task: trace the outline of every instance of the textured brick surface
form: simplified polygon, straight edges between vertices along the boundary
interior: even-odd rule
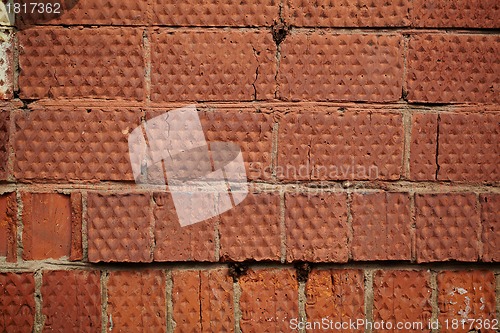
[[[268,193],[254,194],[250,193],[244,201],[234,208],[220,215],[221,221],[219,228],[220,240],[220,258],[223,260],[229,260],[242,261],[247,259],[262,260],[279,260],[280,256],[279,204],[279,197],[277,193]]]
[[[412,116],[411,140],[410,153],[410,179],[415,180],[436,180],[436,167],[437,169],[436,158],[437,132],[437,125],[438,119],[437,114],[427,114],[417,113]]]
[[[7,194],[0,195],[0,257],[6,257],[6,261],[16,261],[17,255],[17,210],[16,193],[9,193]]]
[[[410,214],[410,201],[407,193],[372,193],[368,194],[356,193],[352,195],[352,206],[351,204],[353,237],[351,245],[353,259],[362,261],[369,260],[411,260],[411,250],[410,227],[411,223]]]
[[[362,271],[358,270],[313,270],[310,274],[306,286],[306,301],[305,308],[307,317],[309,321],[321,321],[321,319],[327,317],[334,322],[349,322],[349,320],[357,321],[356,319],[364,318],[364,276]],[[364,330],[358,330],[357,332],[361,332]]]
[[[373,317],[374,321],[382,321],[395,323],[400,322],[420,322],[426,326],[431,318],[432,309],[431,304],[431,296],[430,275],[428,271],[382,271],[380,270],[375,272],[373,282],[374,305],[373,306]],[[417,330],[393,330],[398,331],[408,332]]]
[[[439,126],[439,148],[438,163],[440,168],[438,174],[438,180],[467,181],[500,181],[500,170],[498,166],[500,151],[500,113],[495,112],[486,114],[451,114],[445,113],[440,115]]]
[[[281,47],[281,58],[278,78],[279,96],[286,100],[343,100],[383,102],[400,100],[402,92],[402,39],[399,35],[351,34],[326,34],[314,33],[310,34],[294,33],[286,38]]]
[[[347,211],[346,195],[333,193],[312,194],[285,194],[285,215],[286,235],[287,257],[287,261],[294,261],[299,260],[313,262],[347,262],[348,258],[348,240]]]
[[[464,320],[473,319],[478,320],[483,319],[487,319],[491,321],[495,319],[495,278],[493,272],[489,271],[451,271],[439,273],[437,277],[438,293],[439,321],[444,322],[447,318],[450,322],[454,319],[459,320],[466,319]],[[453,330],[452,327],[444,327],[440,332],[470,332],[469,328],[470,322],[465,321],[465,329],[463,329],[460,322],[460,330]],[[495,330],[486,330],[483,328],[480,332],[495,332]]]
[[[266,31],[177,31],[155,30],[152,34],[152,71],[151,75],[152,85],[152,101],[239,100],[269,99],[274,97],[276,64],[275,52],[276,46],[272,39],[271,34]]]
[[[13,69],[14,65],[14,61],[13,54],[14,54],[13,43],[14,39],[11,30],[4,29],[0,29],[0,99],[9,99],[13,97],[13,91],[14,73]]]
[[[279,126],[278,159],[277,175],[280,179],[291,180],[348,180],[399,179],[401,174],[403,145],[403,135],[402,118],[400,114],[390,113],[353,112],[347,111],[328,114],[318,113],[288,114],[281,119]]]
[[[294,271],[287,269],[264,269],[260,270],[251,270],[240,279],[239,283],[241,288],[240,309],[242,314],[240,324],[241,330],[244,332],[250,331],[273,332],[285,332],[290,330],[289,324],[291,319],[298,317],[298,285]]]
[[[140,124],[140,112],[127,109],[102,109],[94,107],[85,108],[68,106],[62,107],[41,107],[35,107],[31,113],[20,112],[15,115],[16,133],[14,138],[15,162],[15,177],[20,179],[55,180],[133,180],[132,170],[130,164],[127,139],[129,132]]]
[[[55,332],[96,332],[101,330],[101,304],[100,275],[100,271],[48,271],[43,273],[43,282],[41,288],[41,292],[43,300],[43,305],[42,312],[45,317],[44,326],[44,331]]]
[[[487,262],[491,261],[496,262],[500,262],[500,216],[499,212],[500,206],[500,194],[484,194],[480,196],[481,213],[482,231],[481,239],[483,247],[483,253],[482,260]]]
[[[0,113],[0,179],[2,180],[6,179],[8,170],[8,159],[9,161],[8,153],[9,155],[10,128],[9,124],[10,118],[10,114],[7,110],[3,111],[3,109]]]
[[[478,207],[476,205],[476,196],[473,194],[422,194],[416,195],[416,238],[417,262],[440,261],[454,260],[461,261],[476,261],[479,256],[479,240],[478,233],[480,222]]]
[[[112,330],[119,332],[166,332],[166,304],[165,275],[164,271],[158,270],[137,270],[135,271],[115,271],[109,273],[108,284],[108,315],[112,320]]]
[[[112,262],[116,261],[133,262],[152,262],[151,248],[152,244],[151,230],[152,215],[150,203],[152,197],[148,194],[121,194],[109,195],[92,192],[88,194],[88,208],[87,212],[88,220],[88,257],[90,262]]]
[[[34,327],[35,307],[35,302],[34,298],[35,286],[33,275],[32,273],[0,273],[0,330],[3,332],[32,332]]]
[[[43,27],[24,30],[19,33],[21,71],[19,80],[20,94],[22,98],[72,98],[79,97],[142,100],[144,93],[144,68],[142,44],[142,30],[130,28],[68,28],[56,27],[47,28]]]
[[[182,2],[178,2],[174,0],[153,0],[153,24],[179,26],[269,26],[279,17],[279,3],[272,0],[260,0],[247,2],[231,0],[198,2],[194,0],[190,0]]]
[[[416,34],[411,36],[409,43],[408,58],[408,99],[412,102],[448,103],[455,102],[497,103],[500,101],[498,88],[499,84],[498,73],[499,69],[500,37],[495,35],[449,34]]]

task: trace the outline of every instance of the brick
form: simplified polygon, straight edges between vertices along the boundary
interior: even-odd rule
[[[24,30],[19,33],[20,54],[19,59],[21,70],[19,80],[20,94],[21,98],[33,99],[40,98],[96,98],[142,100],[144,96],[144,74],[145,70],[142,45],[142,29],[126,28],[86,28],[40,27]]]
[[[355,321],[364,318],[364,275],[362,270],[313,270],[309,276],[306,285],[306,296],[307,300],[305,306],[306,315],[309,321],[321,321],[322,318],[327,318],[334,322],[349,322],[349,320]],[[362,332],[362,330],[353,330],[356,332]]]
[[[438,118],[437,114],[427,114],[417,113],[412,115],[411,141],[410,148],[410,179],[415,180],[435,180],[436,176],[437,162],[436,158],[437,140],[437,131]]]
[[[409,270],[405,271],[392,270],[384,271],[379,270],[375,272],[373,280],[373,292],[374,296],[373,313],[373,320],[376,322],[390,322],[394,324],[399,322],[404,323],[422,323],[421,331],[428,329],[427,325],[431,318],[432,311],[430,277],[429,271],[422,270],[418,271]],[[414,332],[416,327],[412,330],[408,329],[394,330],[396,332]]]
[[[445,261],[449,260],[464,261],[476,261],[479,256],[479,241],[478,232],[480,224],[480,219],[475,195],[471,193],[465,194],[422,194],[416,195],[416,241],[417,261],[422,262]]]
[[[439,139],[438,162],[439,167],[438,180],[465,181],[500,181],[500,170],[498,167],[498,156],[500,156],[500,147],[498,143],[500,140],[500,113],[495,112],[486,114],[454,114],[444,113],[440,115],[439,122]]]
[[[85,108],[68,106],[50,107],[36,106],[31,113],[19,112],[15,115],[16,132],[14,136],[13,143],[15,153],[14,174],[17,179],[44,180],[82,180],[94,182],[100,180],[133,180],[127,140],[129,132],[139,125],[141,114],[138,110],[115,108],[105,108],[101,109],[96,107]]]
[[[382,102],[396,101],[401,98],[402,90],[402,38],[398,35],[356,34],[338,34],[314,32],[310,34],[298,33],[293,33],[285,39],[281,46],[281,58],[278,77],[278,94],[281,99],[293,101],[302,100],[339,101],[359,101]]]
[[[347,198],[346,194],[334,193],[323,193],[319,194],[311,193],[304,194],[288,193],[285,196],[285,219],[286,233],[287,261],[328,262],[347,262],[349,253],[348,244],[347,205]]]
[[[43,280],[41,288],[41,293],[43,300],[43,304],[42,313],[45,318],[44,323],[44,330],[52,332],[96,332],[101,330],[101,304],[100,271],[48,271],[43,273]]]
[[[489,271],[443,271],[437,275],[439,318],[442,327],[441,332],[457,332],[457,329],[451,328],[452,320],[460,320],[458,332],[468,332],[471,323],[466,321],[463,329],[461,320],[473,319],[477,321],[488,319],[490,322],[495,319],[495,277],[493,272]],[[494,332],[496,331],[482,328],[480,332]],[[446,319],[450,325],[447,327],[443,324]]]
[[[219,227],[220,243],[220,256],[221,260],[227,260],[242,261],[249,259],[260,261],[265,260],[280,260],[279,198],[278,193],[263,193],[257,194],[249,193],[246,199],[240,204],[234,208],[220,215],[221,222]]]
[[[108,284],[108,316],[113,319],[109,323],[109,329],[118,332],[166,332],[166,280],[164,271],[158,270],[138,270],[136,271],[113,271],[109,273]]]
[[[290,330],[290,321],[294,318],[298,318],[298,285],[294,271],[289,269],[263,269],[259,270],[249,270],[246,275],[241,277],[239,283],[241,288],[240,309],[242,314],[240,324],[242,332],[252,331],[269,332],[285,332]]]
[[[196,331],[203,332],[230,332],[234,330],[233,282],[226,269],[213,269],[211,270],[177,270],[172,272],[173,287],[172,291],[173,317],[176,332]]]
[[[272,0],[261,0],[245,2],[230,0],[206,2],[201,3],[194,0],[188,0],[181,3],[174,0],[155,0],[153,3],[153,23],[156,24],[174,26],[242,26],[246,27],[257,26],[269,26],[279,19],[279,4]]]
[[[3,332],[32,332],[34,327],[35,305],[34,292],[35,294],[35,285],[32,273],[0,273],[0,312],[2,315],[2,320],[0,320],[0,330]]]
[[[0,113],[0,180],[6,180],[8,172],[9,151],[10,137],[10,124],[9,126],[10,118],[10,112],[7,110],[1,110]]]
[[[394,113],[364,112],[355,112],[348,111],[325,114],[316,112],[306,113],[291,113],[283,116],[279,123],[278,158],[277,175],[280,180],[371,180],[378,179],[395,180],[400,178],[402,169],[403,137],[402,115]]]
[[[218,100],[223,101],[234,100],[243,101],[274,98],[276,66],[276,47],[271,35],[266,31],[172,31],[160,29],[152,32],[152,67],[151,80],[153,101],[189,101]]]
[[[496,0],[477,0],[473,1],[459,0],[454,0],[430,2],[423,0],[416,0],[413,2],[412,15],[413,19],[412,24],[418,27],[445,27],[468,28],[496,28],[500,27],[499,21],[500,15],[500,6]]]
[[[104,194],[89,192],[87,201],[88,235],[88,257],[90,262],[151,262],[153,240],[151,234],[152,213],[150,204],[151,194]]]
[[[16,193],[9,193],[7,194],[0,195],[0,257],[6,257],[6,260],[10,262],[15,262],[17,259],[17,210]]]
[[[353,238],[351,243],[353,259],[362,261],[371,260],[411,260],[411,242],[410,229],[411,225],[410,208],[410,201],[408,193],[354,193],[352,199],[352,220]]]
[[[23,208],[22,212],[23,220],[23,260],[41,260],[50,258],[57,259],[71,257],[75,259],[81,259],[81,234],[81,219],[72,219],[81,214],[81,206],[72,205],[72,199],[76,201],[80,194],[74,194],[70,196],[56,193],[22,193]]]
[[[459,103],[463,102],[478,103],[500,103],[498,88],[498,70],[500,47],[500,37],[495,35],[453,34],[417,34],[411,36],[408,48],[408,100],[412,102],[433,103]]]
[[[392,3],[380,0],[372,1],[365,0],[357,2],[347,0],[334,2],[324,0],[313,2],[302,0],[287,0],[284,8],[287,21],[294,26],[317,27],[367,27],[408,26],[410,22],[409,14],[411,2],[405,0]]]
[[[14,65],[14,54],[13,43],[14,39],[12,31],[8,29],[0,29],[0,100],[5,99],[11,99],[13,96],[13,91],[14,73],[13,69]]]
[[[499,213],[500,201],[500,194],[480,194],[481,213],[482,231],[481,239],[483,247],[482,261],[491,262],[500,262],[500,231],[499,227],[500,223]]]

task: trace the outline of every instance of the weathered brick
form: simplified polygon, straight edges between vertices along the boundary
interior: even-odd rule
[[[101,330],[101,304],[100,271],[79,271],[49,271],[43,272],[43,282],[41,288],[41,293],[43,300],[43,305],[42,312],[45,318],[44,323],[44,331],[57,332],[96,332]]]
[[[250,331],[271,332],[285,332],[290,330],[290,320],[298,317],[298,284],[294,271],[289,269],[267,269],[253,270],[248,271],[246,275],[242,276],[239,281],[241,289],[240,308],[242,314],[240,324],[241,330],[244,332]]]
[[[354,193],[352,199],[352,221],[353,237],[351,245],[353,259],[362,261],[371,260],[411,260],[411,247],[410,228],[411,224],[410,211],[410,200],[407,193]]]
[[[0,180],[4,180],[7,178],[8,170],[9,153],[10,133],[10,128],[9,124],[10,120],[10,114],[9,110],[4,110],[2,106],[2,110],[0,110]]]
[[[482,194],[480,197],[481,211],[482,233],[481,239],[483,247],[483,251],[482,260],[489,262],[500,262],[500,228],[499,230],[500,222],[500,216],[499,212],[500,204],[500,194]]]
[[[0,257],[6,257],[7,261],[13,262],[17,260],[17,210],[16,193],[9,193],[7,194],[0,195]]]
[[[234,100],[243,101],[274,98],[276,66],[276,46],[272,39],[271,34],[265,31],[173,31],[160,29],[152,31],[152,67],[151,80],[153,101],[188,101],[219,100],[223,101]]]
[[[166,280],[164,271],[158,270],[137,270],[135,271],[113,271],[109,273],[108,284],[108,302],[107,304],[108,316],[113,320],[108,322],[109,330],[120,332],[166,332]]]
[[[408,100],[412,102],[435,103],[458,103],[462,102],[481,103],[499,103],[498,80],[497,76],[500,50],[500,37],[492,35],[456,34],[416,34],[411,36],[409,43],[408,58],[408,83]]]
[[[286,233],[287,261],[330,262],[347,262],[348,254],[347,198],[346,194],[334,193],[323,193],[319,194],[311,193],[300,194],[290,193],[285,194],[285,217]]]
[[[461,261],[474,261],[478,260],[479,254],[479,239],[478,235],[480,223],[480,218],[475,195],[471,193],[463,194],[456,194],[442,193],[440,194],[420,194],[416,195],[416,241],[417,261],[421,262],[454,260]]]
[[[429,114],[417,113],[412,116],[410,156],[410,179],[415,180],[436,180],[436,175],[437,163],[436,159],[437,139],[437,128],[438,118],[437,114]]]
[[[13,43],[14,39],[12,31],[9,29],[0,29],[0,99],[11,99],[13,95],[14,69],[13,71],[14,63],[14,57],[13,59],[14,50]]]
[[[0,330],[3,332],[32,332],[34,327],[35,307],[35,285],[32,273],[0,273],[0,314],[2,314],[2,320],[0,320]]]

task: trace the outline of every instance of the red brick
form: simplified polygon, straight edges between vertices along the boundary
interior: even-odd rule
[[[495,277],[493,271],[445,271],[438,274],[437,278],[438,290],[438,294],[439,320],[442,326],[441,332],[470,332],[469,326],[471,322],[464,322],[464,329],[460,320],[465,319],[483,320],[488,319],[490,322],[496,318],[495,313]],[[453,329],[451,326],[454,319],[459,321],[459,329]],[[496,330],[485,329],[481,329],[480,332],[496,332]],[[444,324],[445,320],[448,320],[448,328]]]
[[[406,332],[425,331],[432,314],[430,276],[429,271],[393,271],[395,270],[383,271],[380,270],[375,272],[373,282],[373,292],[374,296],[373,313],[373,320],[376,322],[390,322],[394,325],[399,322],[404,323],[422,323],[422,328],[394,330],[394,332]]]
[[[437,163],[436,159],[437,139],[437,127],[438,119],[437,114],[427,114],[417,113],[412,116],[410,156],[410,179],[415,180],[436,180],[436,175]]]
[[[19,78],[20,94],[22,98],[85,98],[97,98],[142,100],[144,96],[144,74],[145,70],[142,45],[142,29],[124,28],[89,28],[40,27],[19,31],[20,54],[19,61],[22,69]]]
[[[81,215],[81,206],[72,206],[71,199],[76,199],[79,194],[75,194],[71,196],[62,194],[52,193],[22,193],[23,209],[22,213],[23,219],[23,260],[39,260],[51,258],[57,259],[70,256],[76,259],[81,259],[81,235],[77,235],[81,230],[81,219],[72,219],[78,215]],[[80,209],[80,211],[74,211],[74,209]]]
[[[414,26],[421,27],[447,27],[470,28],[496,28],[500,27],[499,21],[500,15],[500,6],[498,2],[494,0],[477,0],[473,1],[463,0],[452,0],[431,2],[424,0],[416,0],[413,2],[412,15],[413,19],[412,22]]]
[[[411,260],[411,250],[410,227],[411,222],[410,213],[410,201],[407,193],[354,193],[352,201],[352,219],[353,237],[351,245],[353,259],[362,261],[371,260]]]
[[[466,194],[420,194],[416,196],[416,239],[417,261],[421,262],[454,260],[461,261],[476,261],[479,256],[479,241],[478,232],[480,224],[480,219],[475,194],[468,193]]]
[[[158,270],[138,270],[136,271],[114,271],[110,272],[108,280],[108,320],[109,330],[120,332],[166,332],[166,280],[164,271]]]
[[[314,112],[308,113],[291,113],[282,117],[279,124],[278,159],[277,175],[280,179],[289,180],[363,180],[386,179],[395,180],[400,178],[402,167],[403,141],[403,128],[401,115],[396,113],[358,112],[345,111],[326,114]]]
[[[212,270],[203,270],[199,271],[195,270],[177,270],[172,273],[173,287],[172,291],[173,313],[173,320],[175,323],[175,332],[197,331],[202,332],[230,332],[234,330],[233,284],[232,279],[228,274],[227,269],[214,269]]]
[[[499,208],[500,206],[500,194],[482,194],[480,197],[481,211],[482,233],[481,239],[483,247],[482,261],[491,262],[500,262],[500,228],[499,230],[500,222]]]
[[[286,332],[290,330],[290,321],[294,318],[298,318],[298,284],[294,271],[289,269],[261,269],[259,270],[249,270],[246,275],[240,278],[239,284],[241,288],[240,307],[242,315],[240,323],[241,330],[244,332],[250,331],[269,332]]]
[[[439,122],[439,142],[438,161],[439,167],[438,180],[465,181],[500,181],[500,170],[498,167],[498,158],[500,154],[500,114],[499,112],[484,114],[456,114],[444,113],[440,115]]]
[[[0,330],[3,332],[32,332],[34,327],[35,307],[35,298],[34,300],[35,286],[34,279],[32,273],[0,273],[0,312],[2,315],[2,320],[0,320]]]
[[[319,194],[311,193],[302,194],[288,193],[285,196],[285,217],[286,233],[287,261],[330,262],[347,262],[348,258],[348,240],[347,209],[346,194],[336,193],[323,193]]]
[[[349,322],[349,320],[355,321],[358,319],[364,319],[364,273],[360,270],[313,270],[310,274],[306,284],[306,294],[307,300],[305,306],[306,313],[308,321],[313,322],[322,320],[322,318],[327,318],[334,322]],[[308,332],[320,332],[320,330],[308,330]],[[354,332],[361,332],[364,330],[354,330]]]
[[[10,132],[10,124],[9,126],[10,118],[10,114],[9,110],[0,110],[0,180],[4,180],[7,178],[8,168],[9,154]]]
[[[294,26],[319,27],[375,27],[398,26],[408,26],[410,22],[409,14],[411,1],[406,0],[395,2],[389,2],[381,0],[371,1],[364,0],[356,2],[352,1],[330,1],[322,0],[313,2],[304,0],[287,0],[284,8],[285,10],[287,21]]]
[[[71,195],[71,216],[72,226],[71,230],[72,232],[71,236],[71,240],[70,260],[75,261],[84,259],[83,258],[82,229],[82,220],[83,216],[82,209],[83,202],[81,193],[77,192],[73,192]]]
[[[234,100],[274,99],[276,67],[276,46],[269,31],[182,31],[154,30],[151,38],[152,48],[152,101],[190,101],[219,100],[223,101]]]
[[[278,193],[263,193],[257,194],[249,193],[246,199],[240,204],[234,208],[220,215],[221,223],[219,227],[220,241],[220,256],[221,260],[226,260],[243,261],[247,259],[251,259],[259,261],[264,260],[280,260],[279,198]]]
[[[13,47],[14,39],[14,35],[10,29],[0,29],[0,95],[0,99],[11,99],[13,96],[14,68],[14,45]]]
[[[44,324],[44,331],[57,332],[96,332],[101,330],[101,304],[100,271],[48,271],[43,273],[43,282],[41,288],[43,303],[42,313],[45,317]]]
[[[281,46],[281,58],[278,79],[279,91],[279,97],[286,100],[328,100],[385,102],[400,100],[402,92],[402,38],[398,35],[356,34],[338,34],[314,32],[310,34],[298,33],[293,33],[285,39]]]
[[[0,257],[6,257],[7,261],[14,262],[17,260],[17,210],[16,193],[10,193],[1,195],[0,196]]]
[[[408,60],[408,100],[412,102],[435,103],[458,103],[462,102],[481,103],[499,103],[498,82],[498,67],[500,48],[500,37],[495,35],[453,34],[417,34],[411,36],[409,43]]]
[[[151,194],[103,194],[91,192],[88,195],[87,211],[88,221],[88,257],[90,262],[151,262],[153,241],[151,234],[152,212],[150,204]]]

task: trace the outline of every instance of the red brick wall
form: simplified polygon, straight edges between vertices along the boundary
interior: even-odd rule
[[[351,1],[261,0],[257,1],[81,0],[57,18],[17,16],[15,24],[0,12],[0,332],[321,332],[317,327],[308,327],[325,319],[330,331],[352,322],[366,321],[375,326],[340,327],[346,332],[422,331],[443,332],[494,332],[500,328],[500,213],[500,6],[498,1],[437,0]],[[238,207],[204,222],[181,228],[168,190],[135,185],[128,153],[128,134],[145,120],[185,104],[196,104],[207,141],[236,142],[242,149],[251,192]],[[397,330],[381,323],[423,323],[423,328]]]

